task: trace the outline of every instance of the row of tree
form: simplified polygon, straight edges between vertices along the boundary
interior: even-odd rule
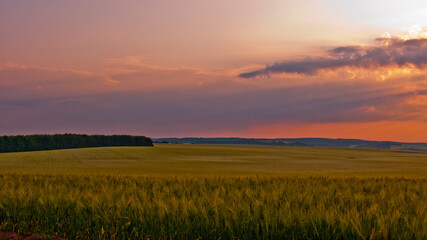
[[[38,135],[0,136],[0,152],[18,152],[27,151],[46,150],[61,149],[74,148],[95,147],[118,146],[153,146],[152,140],[150,138],[143,136],[117,135],[93,135],[71,134],[57,134],[53,135]]]

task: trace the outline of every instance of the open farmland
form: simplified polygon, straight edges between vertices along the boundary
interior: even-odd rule
[[[0,153],[0,173],[47,173],[88,174],[163,175],[179,175],[183,174],[196,175],[276,175],[280,176],[289,175],[309,175],[376,176],[380,175],[389,176],[424,176],[427,172],[427,153],[417,152],[332,148],[290,147],[266,146],[207,145],[206,145],[166,144],[156,144],[154,148],[140,147],[115,147],[71,149],[60,150],[12,153]]]
[[[177,145],[159,144],[153,148],[125,147],[93,148],[0,154],[0,230],[28,233],[41,233],[60,236],[69,239],[230,239],[395,239],[427,239],[427,154],[423,153],[372,150],[319,148],[248,146],[202,145]]]

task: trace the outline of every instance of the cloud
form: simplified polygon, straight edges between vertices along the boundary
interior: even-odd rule
[[[238,92],[243,90],[251,84],[247,81],[243,82],[242,79],[237,78],[236,75],[241,72],[250,70],[261,67],[258,65],[252,65],[236,67],[206,68],[201,68],[185,66],[172,67],[168,67],[157,65],[147,63],[147,58],[140,56],[125,56],[125,57],[105,59],[105,64],[109,79],[116,83],[115,88],[119,91],[138,90],[147,92],[152,91],[171,91],[187,89],[193,89],[195,92],[205,88],[202,86],[216,86],[209,89],[211,93],[228,92]],[[219,87],[218,83],[222,83],[223,87]]]
[[[27,65],[11,62],[0,63],[0,102],[7,103],[12,101],[19,105],[15,100],[36,99],[48,99],[60,97],[69,98],[77,98],[88,94],[111,93],[117,92],[122,93],[138,91],[142,93],[153,92],[175,92],[186,89],[209,95],[227,92],[237,92],[244,91],[250,88],[258,88],[252,83],[236,78],[237,73],[260,67],[259,65],[245,66],[241,67],[217,68],[171,67],[160,66],[146,63],[146,58],[135,56],[129,56],[120,58],[110,58],[105,60],[105,72],[100,73],[77,70],[73,69],[46,67],[34,65]],[[32,104],[31,101],[24,104]]]
[[[375,40],[382,44],[379,46],[343,46],[334,48],[327,51],[323,52],[322,56],[314,57],[308,57],[298,60],[290,60],[274,64],[261,69],[249,72],[241,73],[238,77],[245,78],[251,78],[261,76],[268,76],[272,74],[287,73],[293,73],[309,75],[315,74],[320,70],[326,70],[335,69],[343,67],[350,67],[363,68],[367,69],[381,67],[400,67],[408,65],[423,69],[427,63],[427,38],[405,39],[396,37],[394,38],[379,38]]]
[[[201,69],[186,67],[173,68],[146,64],[143,60],[130,57],[106,60],[106,72],[102,75],[73,70],[20,65],[11,63],[0,65],[0,111],[7,114],[0,119],[0,134],[50,132],[115,133],[146,134],[152,136],[220,136],[243,135],[252,129],[267,126],[325,124],[368,123],[383,121],[410,121],[427,122],[427,88],[425,71],[415,70],[407,72],[406,68],[392,69],[356,69],[343,68],[336,71],[322,71],[318,74],[306,75],[285,75],[287,82],[273,77],[260,82],[247,79],[236,79],[236,72],[253,70],[256,66],[248,66],[239,68]],[[356,46],[334,48],[327,52],[329,58],[350,58],[361,53],[365,54],[372,47]],[[393,42],[392,44],[415,48],[423,43],[417,42],[405,42]],[[109,85],[108,80],[117,82]],[[357,75],[357,80],[352,78],[353,74]]]
[[[210,131],[211,134],[242,132],[255,126],[285,123],[328,123],[392,121],[406,121],[411,120],[426,121],[427,111],[423,102],[427,95],[427,90],[403,90],[397,86],[392,88],[387,84],[379,83],[375,85],[359,82],[349,84],[344,82],[339,83],[331,82],[330,83],[288,87],[273,89],[261,89],[237,93],[222,94],[201,94],[219,86],[206,86],[197,91],[182,89],[167,90],[160,92],[142,92],[138,90],[128,91],[124,94],[120,92],[99,93],[81,96],[74,98],[59,97],[37,101],[33,99],[23,100],[9,100],[9,102],[0,102],[0,111],[7,112],[8,117],[0,119],[0,125],[9,131],[19,129],[33,132],[38,129],[53,131],[66,131],[96,133],[110,133],[123,132],[135,134],[147,134],[152,136],[201,135]]]

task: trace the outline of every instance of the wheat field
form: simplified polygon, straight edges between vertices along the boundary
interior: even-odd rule
[[[370,150],[249,146],[183,145],[165,145],[148,148],[95,148],[0,154],[0,230],[24,233],[42,233],[59,236],[69,239],[427,239],[427,154],[423,153]]]

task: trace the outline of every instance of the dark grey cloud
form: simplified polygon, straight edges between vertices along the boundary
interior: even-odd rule
[[[407,64],[411,64],[419,68],[423,68],[427,63],[427,39],[413,39],[405,40],[394,38],[380,38],[376,40],[382,42],[382,46],[373,46],[369,47],[357,46],[344,46],[331,49],[325,52],[323,57],[307,57],[300,60],[291,60],[282,62],[267,66],[263,69],[240,74],[239,77],[244,78],[251,78],[259,76],[266,76],[277,73],[286,73],[313,74],[322,69],[334,69],[346,66],[366,68],[372,68],[384,66],[402,66]]]

